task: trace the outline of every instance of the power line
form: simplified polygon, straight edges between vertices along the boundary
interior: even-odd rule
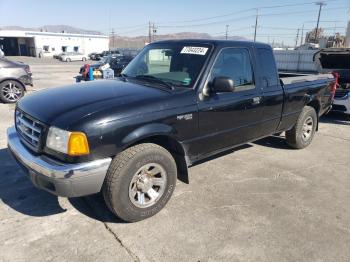
[[[186,25],[167,25],[159,24],[159,28],[179,28],[198,27],[207,26],[220,24],[243,20],[244,19],[252,18],[256,18],[256,15],[247,15],[249,16],[245,16],[227,20],[216,21],[207,23],[194,24]],[[275,16],[279,16],[281,15],[285,16],[290,15],[310,13],[314,13],[316,11],[314,10],[309,10],[305,11],[291,12],[281,13],[259,14],[259,17]],[[326,11],[333,10],[337,10],[344,9],[344,7],[340,7],[336,8],[332,8],[324,9]]]
[[[298,6],[309,5],[313,5],[318,2],[314,1],[313,2],[295,3],[280,5],[264,6],[260,6],[256,8],[250,8],[237,11],[219,15],[215,16],[201,18],[188,20],[178,21],[180,20],[172,21],[158,22],[162,24],[173,23],[186,23],[203,21],[208,20],[230,16],[247,12],[250,12],[256,10],[257,8],[260,9],[270,9],[287,7]],[[341,0],[327,0],[327,2],[334,2],[339,1]]]

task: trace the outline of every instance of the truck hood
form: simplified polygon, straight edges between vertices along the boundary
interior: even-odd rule
[[[323,49],[315,53],[313,59],[318,69],[318,71],[323,73],[332,71],[343,70],[350,70],[350,48],[326,48],[328,49]]]
[[[67,128],[73,121],[77,122],[80,119],[101,110],[125,106],[131,106],[136,103],[139,104],[149,100],[154,101],[158,101],[163,97],[169,95],[169,91],[165,90],[129,82],[125,82],[120,80],[99,80],[97,81],[87,82],[73,85],[43,90],[24,97],[18,102],[17,107],[21,110],[40,121],[49,125],[55,125],[62,128]],[[56,123],[60,119],[64,119],[63,123]]]

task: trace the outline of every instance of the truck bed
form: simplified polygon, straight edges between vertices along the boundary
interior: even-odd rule
[[[300,82],[310,82],[314,81],[321,80],[333,79],[335,77],[331,74],[309,74],[297,73],[293,73],[279,72],[279,75],[280,79],[284,85],[292,84]]]

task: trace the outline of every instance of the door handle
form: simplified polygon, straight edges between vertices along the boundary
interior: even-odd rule
[[[256,97],[252,98],[252,103],[253,105],[257,105],[260,104],[261,100],[261,97]]]

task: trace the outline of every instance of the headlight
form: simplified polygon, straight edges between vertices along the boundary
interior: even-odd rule
[[[67,131],[54,127],[50,127],[49,130],[46,142],[46,147],[47,147],[55,151],[70,155],[71,156],[76,156],[89,154],[89,147],[86,135],[81,132],[71,132]]]

